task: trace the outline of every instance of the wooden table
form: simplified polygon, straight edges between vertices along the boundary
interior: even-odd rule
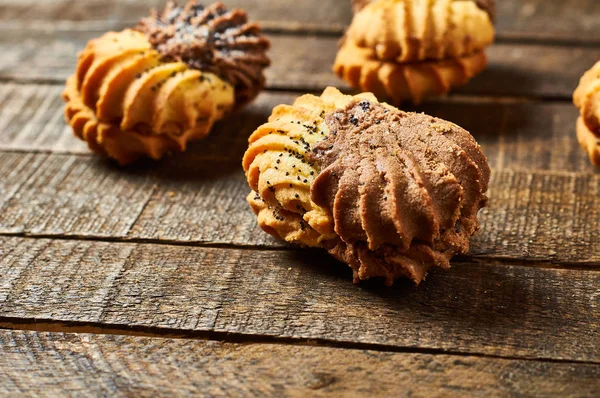
[[[76,54],[91,37],[132,24],[163,0],[3,0],[0,4],[0,370],[0,394],[146,396],[179,394],[300,396],[313,395],[364,395],[597,396],[600,391],[600,175],[576,144],[575,131],[577,112],[569,100],[581,74],[600,58],[600,1],[499,0],[498,43],[489,50],[490,68],[448,98],[430,101],[416,109],[454,121],[469,130],[483,146],[493,169],[489,206],[480,213],[482,227],[468,256],[456,258],[450,271],[434,271],[419,288],[401,281],[390,289],[375,281],[353,286],[350,270],[319,251],[300,250],[278,243],[259,230],[244,198],[249,190],[239,163],[250,131],[265,121],[274,105],[291,102],[300,93],[321,91],[327,84],[350,90],[330,72],[338,40],[351,15],[347,0],[230,0],[225,3],[246,8],[254,19],[261,20],[273,43],[267,89],[252,106],[217,126],[209,138],[192,146],[188,152],[157,162],[143,161],[124,169],[91,154],[83,143],[75,139],[63,120],[60,94],[65,78],[74,70]]]

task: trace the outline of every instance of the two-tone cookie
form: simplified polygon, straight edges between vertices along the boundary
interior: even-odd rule
[[[383,277],[388,285],[399,277],[407,277],[418,283],[423,280],[431,267],[449,268],[449,261],[454,255],[467,252],[470,238],[478,228],[477,212],[486,204],[490,168],[478,144],[469,133],[455,124],[423,114],[404,112],[378,101],[372,94],[348,96],[328,87],[320,97],[309,95],[301,96],[292,106],[282,105],[275,108],[267,123],[259,127],[250,138],[243,165],[251,191],[247,199],[258,218],[258,223],[262,229],[279,239],[306,246],[323,248],[353,269],[355,282],[374,277]]]
[[[171,151],[184,151],[188,142],[206,137],[216,121],[255,98],[265,85],[263,70],[270,64],[266,52],[270,45],[257,24],[248,22],[247,14],[241,10],[227,10],[223,4],[217,3],[205,7],[192,0],[181,8],[170,1],[162,13],[153,12],[150,17],[144,19],[133,29],[107,33],[99,38],[91,40],[79,57],[75,74],[69,78],[62,97],[67,103],[65,112],[67,120],[78,137],[86,141],[91,149],[115,159],[121,164],[127,164],[144,155],[156,159]]]

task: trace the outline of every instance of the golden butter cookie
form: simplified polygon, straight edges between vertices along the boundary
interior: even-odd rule
[[[356,14],[346,34],[346,39],[360,47],[372,49],[376,58],[383,61],[409,62],[413,61],[436,60],[461,57],[482,51],[494,41],[494,28],[488,13],[472,1],[440,0],[436,1],[416,0],[380,0],[372,2]]]
[[[487,57],[482,51],[460,58],[452,58],[441,61],[427,61],[407,63],[385,62],[372,57],[372,53],[369,49],[361,48],[350,42],[345,42],[339,50],[334,67],[334,72],[352,86],[373,93],[379,98],[389,99],[392,103],[397,104],[409,99],[418,104],[426,97],[448,93],[452,88],[466,84],[472,77],[484,70],[487,65]]]
[[[589,70],[583,75],[578,86],[573,95],[573,101],[580,111],[581,115],[578,119],[577,124],[577,135],[579,143],[588,154],[592,163],[600,168],[600,60]]]
[[[354,87],[367,91],[374,91],[378,96],[382,93],[388,93],[384,98],[396,104],[409,99],[418,104],[425,96],[446,94],[452,87],[467,83],[469,79],[484,69],[488,63],[483,50],[493,42],[495,33],[492,19],[493,3],[482,1],[452,0],[375,0],[354,3],[356,12],[343,40],[333,68],[335,73]],[[357,78],[359,69],[365,68]],[[380,88],[373,89],[374,84]]]
[[[496,4],[495,0],[474,0],[479,7],[487,12],[493,22],[496,16]],[[361,10],[370,3],[378,0],[351,0],[352,4],[353,12],[357,12]],[[461,0],[464,1],[473,1],[471,0]],[[434,0],[428,0],[431,1],[436,1]]]
[[[244,156],[243,167],[252,192],[247,197],[262,229],[279,239],[306,246],[323,248],[353,269],[355,282],[374,277],[383,277],[389,286],[399,277],[407,277],[419,284],[431,267],[448,268],[451,256],[468,251],[470,237],[478,228],[477,212],[487,203],[486,193],[490,174],[488,163],[479,146],[470,134],[452,123],[423,114],[403,112],[384,103],[379,103],[373,94],[367,93],[349,97],[332,88],[327,88],[320,97],[306,95],[297,99],[293,105],[281,105],[275,108],[267,123],[259,127],[249,138],[249,147]]]
[[[65,116],[77,136],[85,140],[91,149],[115,159],[121,164],[127,164],[144,155],[157,160],[169,151],[184,151],[188,142],[206,137],[215,122],[234,109],[250,101],[262,90],[265,80],[263,72],[270,62],[266,54],[269,44],[256,24],[248,23],[246,13],[240,10],[229,11],[219,2],[204,8],[193,0],[180,8],[170,1],[162,13],[154,12],[134,29],[108,33],[89,42],[79,57],[75,74],[68,79],[63,95],[66,102]]]

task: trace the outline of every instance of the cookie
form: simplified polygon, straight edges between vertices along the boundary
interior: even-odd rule
[[[384,103],[379,103],[373,93],[347,96],[329,87],[320,97],[309,95],[301,96],[292,106],[282,105],[275,108],[268,122],[257,129],[249,139],[249,147],[244,156],[243,165],[251,191],[247,199],[258,218],[258,223],[262,229],[279,239],[305,246],[322,248],[352,268],[355,282],[375,277],[383,277],[388,286],[401,276],[420,284],[431,267],[449,268],[449,259],[456,254],[468,252],[469,239],[478,229],[477,213],[487,202],[486,194],[490,175],[488,163],[478,144],[469,133],[454,124],[423,114],[403,112]]]
[[[487,65],[487,56],[481,51],[468,56],[440,61],[427,61],[408,63],[384,62],[372,57],[371,51],[348,42],[340,48],[334,67],[334,72],[353,87],[359,87],[363,90],[374,93],[377,97],[389,99],[391,103],[398,104],[410,98],[416,105],[427,97],[445,94],[455,87],[466,84],[470,79],[484,70]]]
[[[579,117],[577,121],[576,130],[578,141],[581,146],[587,153],[589,157],[592,164],[600,168],[600,134],[594,134],[585,123],[583,118]]]
[[[354,4],[357,11],[343,39],[333,69],[335,73],[354,87],[367,91],[395,93],[382,97],[396,104],[409,99],[418,104],[425,96],[445,94],[453,87],[467,83],[469,79],[483,70],[487,64],[484,49],[493,43],[495,32],[489,8],[482,2],[459,0],[424,1],[402,0],[374,0],[366,4],[359,2]],[[361,78],[357,78],[357,72],[347,73],[364,65],[365,71],[360,72]],[[415,75],[415,80],[410,82],[411,88],[406,88],[407,75]],[[373,84],[379,86],[378,90],[373,90]]]
[[[496,14],[496,4],[495,0],[475,0],[479,8],[487,12],[491,20],[495,22]],[[352,8],[355,13],[361,10],[368,5],[368,4],[378,0],[351,0],[352,4]],[[472,1],[470,0],[463,0],[466,1]]]
[[[371,0],[351,0],[352,2],[353,13],[354,12],[358,12],[371,2]]]
[[[578,119],[576,127],[578,140],[583,149],[587,152],[593,165],[600,167],[600,61],[583,75],[578,86],[573,95],[573,101],[580,111],[581,115]]]
[[[89,42],[79,57],[75,74],[68,79],[63,95],[66,104],[65,115],[76,136],[86,141],[92,150],[115,159],[122,165],[130,163],[143,156],[158,159],[168,152],[184,151],[188,142],[206,137],[215,122],[234,110],[252,100],[264,87],[265,80],[263,72],[270,62],[266,54],[269,44],[256,24],[249,23],[245,12],[240,10],[228,11],[220,2],[204,7],[192,0],[180,8],[170,1],[162,13],[153,12],[149,18],[143,19],[135,29],[126,29],[120,32],[110,32]]]

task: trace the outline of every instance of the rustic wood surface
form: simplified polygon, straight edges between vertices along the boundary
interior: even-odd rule
[[[0,377],[6,381],[0,385],[0,394],[19,394],[53,396],[78,395],[82,394],[107,396],[118,395],[145,396],[169,395],[234,396],[288,396],[292,397],[321,396],[394,395],[417,396],[465,395],[487,397],[494,395],[549,395],[558,391],[566,396],[581,397],[592,396],[600,386],[600,367],[588,364],[545,363],[534,361],[463,356],[399,353],[271,344],[236,344],[207,341],[102,335],[0,331]]]
[[[600,28],[600,3],[594,0],[565,0],[559,1],[537,0],[497,0],[497,27],[499,39],[525,40],[566,41],[580,43],[600,43],[597,33]],[[117,29],[134,24],[141,17],[147,15],[149,7],[162,8],[164,0],[130,0],[126,1],[108,0],[4,0],[0,5],[0,16],[7,21],[5,25],[16,26],[30,25],[33,20],[38,27],[59,26],[79,30],[92,26],[100,30]],[[258,20],[268,28],[280,31],[314,31],[324,33],[341,34],[351,18],[350,0],[303,0],[301,3],[295,0],[230,0],[226,3],[233,7],[240,7],[248,10],[251,17]]]
[[[496,45],[487,50],[491,65],[468,85],[456,91],[462,94],[498,96],[539,97],[563,99],[569,99],[582,74],[600,58],[600,48],[580,45],[552,45],[508,43]],[[0,58],[0,80],[10,80],[61,83],[73,72],[78,53],[89,39],[102,34],[103,30],[89,30],[77,31],[51,28],[38,30],[4,29],[0,28],[0,52],[7,55]],[[346,91],[350,88],[330,71],[338,48],[339,36],[293,35],[283,33],[270,35],[272,46],[270,56],[275,62],[267,71],[268,87],[274,89],[291,89],[301,91],[319,91],[328,85],[335,85]]]
[[[311,339],[402,348],[435,349],[443,351],[573,361],[600,362],[600,347],[596,338],[600,332],[600,273],[594,270],[490,264],[483,262],[455,263],[452,271],[434,271],[420,288],[399,281],[392,289],[383,289],[374,281],[357,288],[350,283],[351,271],[321,251],[265,251],[127,243],[11,238],[1,238],[3,259],[0,263],[0,272],[8,276],[0,289],[0,318],[115,326],[120,328],[137,327],[171,331],[216,332],[276,338]]]
[[[570,98],[581,74],[600,58],[600,3],[594,0],[498,0],[497,44],[489,49],[490,66],[470,83],[446,98],[433,99],[413,109],[448,119],[468,129],[481,144],[493,168],[489,207],[480,212],[481,231],[474,237],[470,253],[454,260],[450,271],[433,271],[419,288],[402,281],[387,289],[377,280],[353,286],[349,269],[318,250],[302,250],[277,242],[259,230],[244,198],[248,190],[240,164],[249,134],[267,118],[275,104],[290,103],[302,92],[319,92],[329,84],[353,92],[330,71],[339,38],[351,18],[350,0],[227,0],[226,4],[246,8],[264,27],[272,41],[272,67],[267,71],[268,89],[252,105],[218,125],[206,140],[193,144],[188,151],[157,162],[143,161],[123,169],[90,153],[63,122],[61,92],[64,79],[73,72],[77,54],[91,37],[130,25],[164,0],[5,0],[0,3],[0,327],[0,349],[0,395],[55,396],[166,396],[177,394],[248,396],[594,396],[600,389],[600,172],[591,166],[575,140],[576,111]]]
[[[188,154],[164,161],[163,166],[121,171],[100,159],[77,155],[0,153],[0,160],[10,168],[0,186],[0,192],[7,192],[0,200],[0,234],[51,237],[131,239],[169,243],[191,243],[207,245],[238,245],[246,247],[283,247],[258,229],[254,216],[247,208],[245,197],[249,191],[245,178],[237,163],[228,165]],[[473,239],[470,255],[490,259],[509,259],[552,262],[558,265],[577,264],[598,267],[600,248],[595,244],[600,238],[600,176],[569,172],[547,171],[530,172],[506,169],[494,169],[491,182],[489,206],[480,212],[482,229]],[[217,176],[213,171],[218,167],[225,168]]]
[[[449,99],[432,101],[413,109],[447,119],[451,119],[471,132],[482,146],[492,167],[513,170],[573,172],[597,175],[597,171],[582,153],[575,137],[575,127],[573,120],[577,118],[579,111],[568,101],[541,101],[454,96]],[[85,143],[74,139],[69,127],[64,123],[62,111],[64,105],[59,96],[63,89],[62,85],[0,83],[0,126],[3,132],[0,136],[0,151],[69,153],[91,155]],[[274,106],[283,103],[292,103],[297,96],[298,92],[279,92],[267,91],[259,96],[255,102],[229,119],[218,123],[210,136],[204,141],[192,143],[188,152],[158,163],[147,162],[140,166],[129,167],[125,171],[171,169],[176,162],[184,165],[173,176],[178,175],[186,169],[207,161],[225,162],[231,165],[234,172],[240,172],[241,157],[247,145],[247,138],[256,126],[266,121]],[[111,163],[104,162],[109,168]]]

